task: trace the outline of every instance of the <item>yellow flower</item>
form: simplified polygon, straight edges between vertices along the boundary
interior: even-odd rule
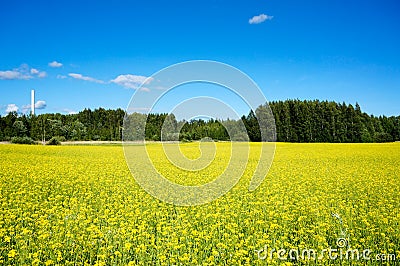
[[[125,250],[129,251],[131,249],[132,245],[131,243],[127,242],[126,241],[124,248],[125,246]]]
[[[16,257],[17,255],[17,251],[14,249],[13,249],[9,251],[8,254],[8,258],[10,258],[11,259]]]
[[[49,259],[49,261],[48,259],[45,263],[46,266],[49,266],[53,264],[53,261]]]
[[[32,261],[32,265],[40,265],[40,261],[41,263],[40,259],[36,258],[35,257]]]
[[[349,246],[360,249],[369,248],[384,254],[395,253],[400,257],[397,241],[400,237],[398,208],[400,185],[400,143],[376,144],[294,144],[278,143],[273,164],[263,183],[255,191],[249,192],[248,185],[258,164],[261,147],[268,147],[268,143],[251,143],[249,152],[245,149],[246,143],[233,143],[240,150],[249,158],[242,177],[232,190],[216,200],[204,205],[180,207],[159,201],[144,191],[131,175],[120,146],[64,146],[58,147],[38,146],[0,145],[0,240],[3,244],[0,248],[0,265],[31,261],[32,265],[102,265],[115,264],[142,265],[156,258],[155,264],[162,265],[239,265],[260,264],[277,265],[284,262],[278,258],[277,249],[323,249],[336,247],[336,238],[348,238]],[[197,185],[206,183],[216,178],[231,161],[234,169],[237,160],[231,157],[231,143],[217,142],[214,159],[207,167],[198,171],[186,171],[171,163],[165,155],[161,144],[155,143],[147,145],[155,168],[169,179],[180,184]],[[197,142],[179,145],[184,154],[194,159],[207,149],[200,152]],[[138,152],[134,165],[140,171],[148,157]],[[139,146],[132,146],[134,151],[140,151]],[[190,160],[187,165],[191,166],[196,161]],[[338,214],[337,218],[332,217],[332,213]],[[179,161],[182,157],[171,158]]]

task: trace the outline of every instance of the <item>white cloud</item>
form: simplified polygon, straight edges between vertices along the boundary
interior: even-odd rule
[[[88,76],[84,76],[81,74],[73,73],[69,73],[68,76],[72,77],[72,78],[86,81],[98,83],[104,83],[104,81],[93,78]]]
[[[6,113],[13,112],[17,112],[19,109],[17,105],[15,104],[8,104],[6,108]]]
[[[22,64],[20,67],[12,70],[0,71],[0,80],[26,80],[31,79],[35,77],[43,78],[47,76],[47,73],[43,71],[39,71],[39,70],[35,68],[31,68],[26,64]]]
[[[25,113],[29,110],[31,109],[31,105],[23,105],[22,108],[22,112]]]
[[[42,78],[46,77],[47,75],[48,74],[44,71],[39,71],[38,69],[32,68],[31,67],[30,73],[34,75],[37,75],[37,77]]]
[[[30,70],[31,74],[39,74],[39,70],[38,70],[34,68],[33,68]]]
[[[111,82],[117,84],[126,88],[137,89],[142,85],[146,85],[150,84],[153,80],[153,79],[154,78],[137,75],[126,74],[124,75],[120,75],[114,79],[109,82]],[[150,91],[150,89],[142,86],[140,89],[144,91]]]
[[[19,68],[15,69],[22,73],[27,73],[29,72],[29,68],[28,64],[22,63],[24,64],[21,64]]]
[[[58,74],[57,77],[57,79],[63,79],[67,78],[67,76]]]
[[[0,80],[14,80],[18,79],[23,80],[31,79],[33,77],[31,76],[26,74],[16,69],[17,70],[14,70],[0,71]]]
[[[261,14],[257,16],[253,16],[250,20],[249,18],[249,24],[259,24],[267,20],[272,20],[273,18],[273,16],[269,16],[264,14]]]
[[[63,66],[63,64],[59,62],[55,61],[54,61],[52,62],[51,62],[48,64],[49,66],[54,68],[58,68],[62,66]]]
[[[45,101],[41,100],[40,100],[36,102],[35,105],[35,109],[45,109],[47,105]]]
[[[62,111],[68,114],[76,114],[79,113],[73,110],[68,108],[64,108]]]
[[[149,107],[131,107],[126,110],[129,112],[147,112],[151,110],[151,108]]]
[[[150,92],[150,89],[147,87],[142,87],[144,86],[140,87],[140,91]]]
[[[46,102],[42,100],[38,100],[35,104],[35,109],[45,109],[47,106]],[[31,109],[31,105],[29,104],[30,105],[26,105],[22,106],[22,110],[24,114],[25,113],[29,110]]]
[[[47,73],[43,71],[39,72],[38,76],[39,78],[43,78],[47,76]]]

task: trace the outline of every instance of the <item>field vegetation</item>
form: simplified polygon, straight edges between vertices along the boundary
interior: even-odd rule
[[[274,265],[315,265],[376,265],[376,254],[390,254],[400,259],[400,143],[376,144],[277,144],[274,163],[261,186],[253,192],[247,191],[257,153],[261,143],[252,143],[250,147],[249,164],[239,182],[231,191],[209,204],[181,207],[159,201],[140,188],[130,173],[120,146],[74,146],[0,145],[0,265],[264,265],[268,263]],[[329,259],[327,254],[319,259],[312,259],[281,260],[275,251],[272,257],[264,255],[263,250],[280,249],[314,249],[318,251],[332,247],[337,247],[339,238],[344,239],[352,249],[371,249],[370,260]],[[207,182],[224,169],[230,143],[216,143],[216,161],[204,169],[204,175],[193,175],[185,180],[186,175],[162,159],[154,165],[171,180],[191,185]],[[185,155],[194,159],[201,155],[198,143],[177,144]],[[162,145],[153,143],[149,146],[151,154],[162,153]],[[139,158],[134,164],[139,170],[142,163]]]

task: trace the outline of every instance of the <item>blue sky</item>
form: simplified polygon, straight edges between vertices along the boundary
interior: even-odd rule
[[[0,48],[0,114],[4,115],[11,110],[26,111],[30,102],[30,89],[36,89],[37,113],[52,112],[68,113],[80,111],[85,108],[126,108],[132,95],[140,82],[162,68],[188,60],[206,59],[223,62],[240,69],[252,78],[261,88],[268,100],[303,99],[331,100],[350,103],[358,102],[366,113],[377,115],[400,115],[400,15],[400,3],[396,1],[344,1],[340,0],[312,1],[263,0],[235,1],[206,0],[200,1],[24,1],[4,1],[0,10],[1,35]]]

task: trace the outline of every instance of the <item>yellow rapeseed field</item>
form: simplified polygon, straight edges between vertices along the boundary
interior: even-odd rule
[[[374,144],[277,144],[273,165],[261,186],[253,192],[247,191],[260,143],[252,143],[249,158],[249,164],[238,184],[229,192],[216,200],[204,205],[181,207],[159,201],[147,193],[138,185],[128,169],[121,146],[52,146],[0,145],[0,265],[267,265],[300,265],[377,264],[377,258],[391,265],[400,262],[400,143]],[[160,173],[177,183],[193,185],[208,182],[221,172],[229,159],[229,143],[216,143],[216,163],[208,165],[200,179],[193,173],[183,174],[160,155],[154,162]],[[197,158],[200,154],[198,143],[181,144],[180,150],[189,157]],[[149,155],[161,154],[161,144],[150,144]],[[133,163],[140,173],[141,158]],[[310,256],[310,249],[317,252],[317,257]],[[348,248],[353,253],[346,257]]]

